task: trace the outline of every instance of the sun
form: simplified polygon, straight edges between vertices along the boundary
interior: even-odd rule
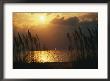
[[[36,21],[41,25],[49,25],[52,19],[52,17],[50,16],[44,15],[40,15],[38,16]]]
[[[39,16],[39,21],[42,23],[46,23],[46,16]]]

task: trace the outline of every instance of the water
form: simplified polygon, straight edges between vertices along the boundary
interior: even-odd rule
[[[62,50],[64,51],[59,50],[61,51],[57,50],[49,50],[47,51],[33,51],[27,52],[27,57],[25,57],[26,62],[30,63],[33,62],[41,62],[39,63],[43,62],[41,63],[48,62],[70,62],[74,59],[72,59],[72,54],[67,51]]]
[[[22,68],[27,69],[50,69],[48,68],[55,69],[64,69],[79,68],[96,68],[98,67],[98,63],[96,55],[95,57],[90,57],[90,56],[87,58],[82,58],[81,60],[82,55],[81,57],[80,52],[76,51],[59,50],[48,50],[46,51],[28,51],[17,54],[20,55],[16,57],[19,59],[15,62],[14,63],[13,68],[16,69],[24,69]]]
[[[76,56],[75,53],[71,53],[70,51],[64,50],[48,50],[46,51],[26,51],[25,53],[21,53],[20,55],[20,59],[23,61],[27,62],[28,63],[33,63],[31,62],[39,63],[52,62],[73,62],[71,61],[75,60]]]

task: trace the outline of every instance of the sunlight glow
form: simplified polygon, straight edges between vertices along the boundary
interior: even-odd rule
[[[38,12],[34,13],[25,13],[19,12],[21,13],[17,12],[14,12],[13,15],[13,23],[14,27],[23,28],[28,28],[26,27],[31,28],[32,26],[35,27],[33,26],[38,27],[40,27],[37,25],[45,25],[43,27],[46,25],[52,24],[51,21],[56,18],[59,18],[64,17],[66,19],[70,17],[76,16],[80,16],[88,13],[81,13],[83,14],[79,13],[64,13],[66,14],[60,13],[36,13]]]
[[[40,16],[39,19],[41,23],[46,23],[46,16]]]
[[[39,62],[49,62],[54,61],[54,58],[53,60],[52,55],[47,52],[43,51],[39,54],[39,60],[38,58]]]

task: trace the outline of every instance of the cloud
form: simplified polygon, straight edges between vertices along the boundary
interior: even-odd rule
[[[51,23],[56,24],[61,24],[59,25],[64,24],[65,24],[65,22],[64,17],[58,18],[57,17],[55,18],[51,21]]]
[[[74,26],[77,26],[79,23],[79,18],[77,17],[72,17],[68,18],[66,21],[65,19],[66,23],[66,24]]]
[[[80,19],[83,23],[83,21],[97,21],[98,19],[98,13],[90,13],[80,16]]]
[[[76,16],[70,17],[68,17],[68,18],[56,16],[51,22],[52,24],[56,24],[62,26],[66,26],[71,27],[71,26],[75,27],[82,26],[80,27],[86,26],[90,26],[91,27],[92,26],[96,26],[98,23],[98,14],[96,13],[88,13],[81,16],[77,17]]]
[[[51,23],[60,25],[64,25],[73,26],[77,26],[79,23],[79,18],[77,17],[70,17],[67,19],[63,18],[65,17],[58,18],[60,17],[58,17],[54,18],[51,22]]]

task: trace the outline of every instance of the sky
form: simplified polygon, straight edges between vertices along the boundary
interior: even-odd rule
[[[42,43],[46,45],[49,49],[53,49],[55,48],[59,49],[63,49],[67,48],[68,42],[68,38],[67,40],[66,33],[68,32],[72,32],[78,27],[82,27],[80,28],[85,29],[87,27],[92,27],[90,28],[97,27],[98,27],[98,14],[96,13],[89,13],[85,12],[85,13],[80,12],[82,13],[77,12],[79,13],[74,12],[62,13],[39,13],[35,12],[33,13],[29,12],[25,13],[21,12],[13,12],[13,27],[14,35],[18,34],[16,33],[18,32],[22,33],[26,33],[29,29],[31,33],[32,32],[33,35],[37,33],[39,38]]]

